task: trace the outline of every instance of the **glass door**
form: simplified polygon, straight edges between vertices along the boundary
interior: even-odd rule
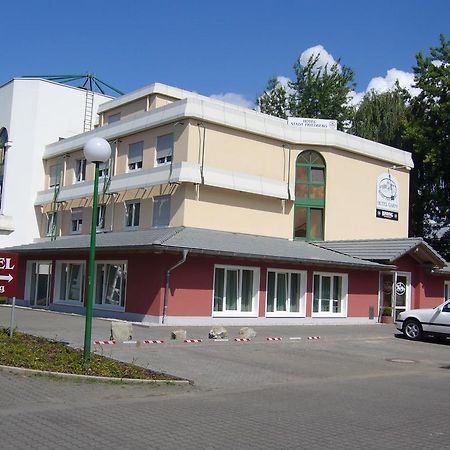
[[[399,313],[406,310],[410,309],[410,273],[395,272],[395,288],[393,297],[393,301],[394,319],[396,319]]]
[[[51,271],[51,263],[47,262],[34,262],[31,264],[30,305],[35,306],[47,307],[49,304],[50,289]]]

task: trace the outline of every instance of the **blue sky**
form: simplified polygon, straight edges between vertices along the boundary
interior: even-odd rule
[[[439,32],[450,36],[450,2],[446,0],[397,0],[369,2],[361,0],[277,1],[258,0],[196,1],[111,0],[103,2],[82,0],[68,3],[46,0],[10,0],[7,4],[3,3],[0,12],[2,19],[2,62],[0,66],[0,85],[15,76],[42,74],[66,74],[90,71],[123,91],[128,92],[156,81],[208,95],[234,93],[239,100],[252,102],[263,90],[268,79],[273,76],[292,77],[292,64],[307,49],[319,45],[334,59],[341,58],[341,62],[355,70],[358,92],[363,92],[374,77],[386,77],[388,70],[395,68],[401,72],[391,72],[391,78],[412,71],[417,51],[427,52],[430,46],[438,45]]]

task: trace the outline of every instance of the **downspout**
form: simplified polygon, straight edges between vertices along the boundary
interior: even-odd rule
[[[199,123],[197,124],[199,131],[199,136],[200,134],[200,127],[204,128],[203,129],[203,138],[201,144],[201,151],[200,166],[201,184],[204,185],[204,165],[205,151],[205,147],[206,129],[204,124],[203,123]]]
[[[170,283],[170,277],[171,271],[175,269],[184,263],[186,260],[189,250],[185,249],[183,249],[182,255],[183,253],[182,259],[179,261],[173,266],[168,269],[166,273],[166,280],[165,287],[164,304],[163,311],[162,324],[164,324],[167,316],[168,304],[169,297]]]

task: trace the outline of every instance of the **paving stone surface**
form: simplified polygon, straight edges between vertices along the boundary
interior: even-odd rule
[[[86,448],[103,449],[424,449],[450,449],[450,430],[447,423],[450,412],[450,368],[450,342],[438,343],[431,340],[417,343],[394,337],[393,328],[383,326],[343,327],[307,327],[307,330],[284,327],[257,329],[259,340],[242,343],[232,341],[195,344],[172,343],[149,346],[113,346],[99,350],[118,358],[192,379],[194,386],[137,386],[76,382],[18,375],[0,372],[0,428],[1,448],[60,449]],[[23,310],[17,313],[19,329],[49,336],[53,333],[76,346],[82,318]],[[320,335],[319,341],[265,341],[265,337],[280,334],[286,337]],[[109,331],[109,323],[94,319],[94,330],[100,340],[103,327]],[[165,338],[170,328],[156,327],[150,338]],[[8,308],[0,308],[0,326],[8,320]],[[187,330],[200,334],[210,331],[205,327]]]

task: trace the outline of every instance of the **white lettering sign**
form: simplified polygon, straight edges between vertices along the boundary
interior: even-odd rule
[[[330,129],[337,130],[337,120],[325,119],[299,118],[293,117],[288,117],[287,121],[288,125],[291,125],[299,127],[314,128]]]
[[[394,212],[399,212],[399,184],[397,180],[389,173],[384,173],[377,177],[377,187],[376,191],[377,199],[377,209]]]

